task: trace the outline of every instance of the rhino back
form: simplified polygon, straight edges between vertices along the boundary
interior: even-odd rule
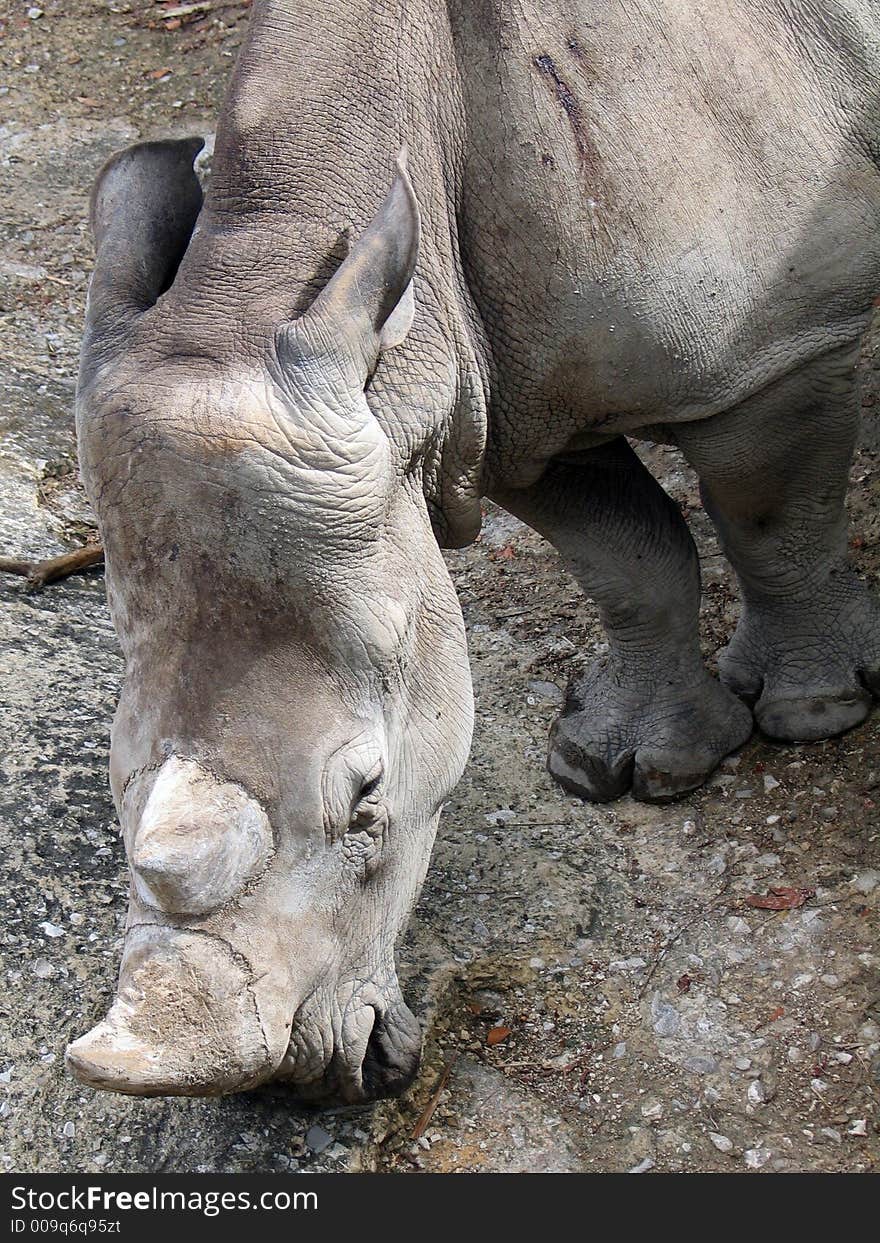
[[[880,10],[869,0],[829,3],[812,0],[647,0],[642,4],[564,0],[525,5],[507,0],[453,0],[452,19],[468,123],[460,226],[467,273],[491,341],[497,379],[493,418],[495,462],[503,470],[549,456],[589,428],[613,433],[657,422],[699,418],[725,408],[806,359],[862,332],[880,280],[880,104]]]

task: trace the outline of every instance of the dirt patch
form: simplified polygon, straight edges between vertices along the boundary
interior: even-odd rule
[[[122,666],[97,574],[27,596],[14,580],[0,582],[4,719],[0,771],[0,829],[5,860],[2,1161],[16,1170],[766,1170],[869,1170],[878,1163],[877,1094],[880,1046],[877,927],[880,898],[880,721],[833,742],[781,749],[756,738],[695,797],[660,810],[626,800],[604,809],[568,797],[543,772],[546,737],[567,680],[604,642],[595,616],[544,541],[492,506],[477,544],[448,557],[468,623],[477,700],[477,729],[470,767],[446,810],[426,886],[400,955],[404,987],[426,1030],[426,1057],[418,1082],[404,1100],[366,1110],[308,1113],[277,1089],[217,1101],[135,1100],[87,1092],[63,1073],[63,1047],[104,1012],[117,970],[128,880],[106,777],[108,736]],[[2,552],[52,554],[87,535],[88,513],[65,465],[74,455],[71,403],[91,246],[84,209],[93,173],[113,150],[140,137],[211,131],[247,5],[211,4],[174,27],[162,4],[50,3],[34,19],[20,2],[0,24],[0,260]],[[693,477],[672,451],[651,447],[645,456],[692,521],[704,572],[703,636],[709,663],[736,623],[737,595],[699,503]],[[864,446],[853,468],[851,499],[853,560],[876,586],[880,572],[877,468],[880,355],[876,334],[867,347]],[[756,910],[746,900],[781,885],[815,891],[798,909]],[[418,1141],[411,1137],[447,1066],[448,1080]]]

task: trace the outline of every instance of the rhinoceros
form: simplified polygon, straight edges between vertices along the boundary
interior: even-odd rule
[[[109,602],[127,666],[112,736],[110,776],[131,872],[130,906],[118,992],[107,1017],[67,1051],[73,1073],[95,1087],[140,1094],[220,1094],[283,1079],[305,1096],[359,1101],[404,1090],[419,1064],[420,1030],[397,981],[394,945],[425,875],[441,808],[465,767],[472,727],[472,695],[462,614],[439,548],[474,541],[487,496],[543,534],[602,613],[608,651],[573,684],[550,739],[549,770],[585,799],[668,799],[693,789],[758,726],[776,740],[823,739],[863,722],[880,687],[880,607],[846,562],[845,489],[858,426],[857,355],[880,283],[880,12],[873,0],[348,0],[258,0],[221,115],[206,197],[192,168],[201,139],[143,142],[112,158],[99,174],[90,209],[96,244],[77,400],[81,468],[105,544]],[[698,555],[681,512],[644,467],[627,437],[676,444],[700,478],[704,503],[741,585],[743,614],[714,679],[700,658]]]

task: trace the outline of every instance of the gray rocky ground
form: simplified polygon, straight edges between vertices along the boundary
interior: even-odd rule
[[[449,558],[468,622],[479,715],[471,764],[444,817],[428,881],[400,954],[405,989],[426,1030],[426,1055],[419,1081],[403,1100],[356,1111],[305,1112],[281,1089],[213,1101],[136,1100],[89,1092],[64,1074],[63,1046],[101,1015],[113,988],[128,881],[106,778],[108,732],[122,668],[97,572],[27,595],[18,579],[0,581],[0,835],[4,864],[0,1162],[19,1171],[339,1170],[514,1171],[872,1170],[878,1161],[880,821],[880,716],[841,740],[783,749],[754,738],[695,798],[660,809],[625,801],[594,808],[558,790],[542,769],[546,735],[568,677],[602,641],[596,618],[540,538],[491,509],[480,542]],[[73,474],[72,391],[90,249],[84,209],[92,175],[108,153],[136,137],[210,130],[247,7],[237,1],[200,4],[182,18],[161,18],[181,6],[46,0],[40,5],[5,1],[0,10],[0,553],[50,554],[73,546],[88,534],[89,514]],[[704,634],[708,657],[722,644],[737,616],[735,592],[698,503],[693,480],[673,451],[651,448],[647,457],[690,517],[701,548],[705,581]],[[880,374],[870,346],[866,360],[866,443],[854,467],[851,497],[853,559],[876,585],[880,564],[875,404]],[[744,900],[772,885],[815,890],[803,906],[787,913],[753,909]]]

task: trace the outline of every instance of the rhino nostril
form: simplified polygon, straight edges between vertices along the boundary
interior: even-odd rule
[[[362,1066],[362,1080],[365,1094],[370,1098],[399,1095],[409,1087],[417,1073],[421,1056],[421,1031],[413,1013],[403,1003],[388,1012],[374,1011],[375,1016],[372,1030],[368,1039]]]

